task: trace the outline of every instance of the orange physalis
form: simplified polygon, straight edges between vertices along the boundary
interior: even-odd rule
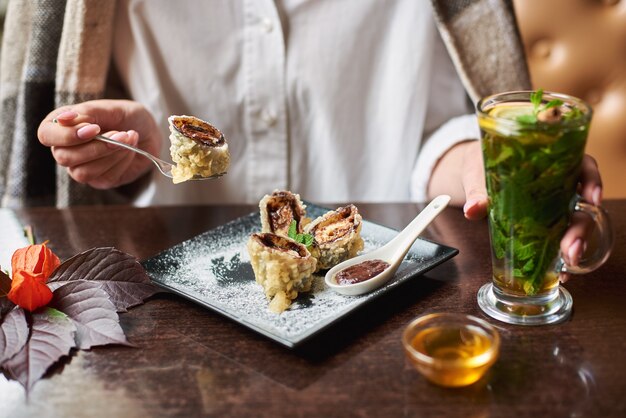
[[[12,269],[13,275],[11,285],[11,289],[7,296],[12,302],[29,311],[33,311],[40,307],[47,305],[52,298],[52,293],[46,284],[46,282],[52,273],[60,264],[60,260],[45,244],[33,245],[15,251],[12,258]]]
[[[46,247],[46,243],[42,243],[44,244],[32,245],[16,250],[13,255],[11,262],[13,271],[22,270],[30,271],[35,274],[43,274],[46,280],[51,274],[60,264],[60,260],[51,250]]]

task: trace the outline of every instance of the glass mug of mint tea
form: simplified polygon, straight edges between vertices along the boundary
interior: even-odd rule
[[[481,140],[489,204],[488,218],[492,257],[492,281],[479,289],[478,304],[487,315],[504,322],[527,325],[537,325],[561,322],[569,317],[572,307],[572,297],[559,283],[559,273],[583,274],[593,271],[605,262],[612,250],[613,234],[608,216],[602,208],[583,201],[577,193],[580,170],[592,113],[591,107],[582,100],[570,96],[538,90],[501,93],[484,98],[477,103],[477,114],[482,136]],[[560,256],[560,243],[574,211],[586,212],[595,222],[594,246],[590,245],[577,266],[568,266]]]

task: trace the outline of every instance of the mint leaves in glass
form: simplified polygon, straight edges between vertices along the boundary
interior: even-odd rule
[[[503,93],[480,100],[477,107],[489,203],[489,227],[491,244],[493,273],[492,282],[484,286],[479,293],[479,304],[486,313],[505,322],[525,324],[536,324],[557,322],[568,318],[572,303],[571,296],[559,286],[558,274],[565,268],[559,255],[560,241],[568,226],[573,208],[600,213],[601,220],[606,218],[601,209],[576,200],[578,180],[592,113],[591,108],[581,100],[566,95],[533,91]],[[610,232],[609,224],[598,227]],[[612,241],[608,243],[609,252]]]

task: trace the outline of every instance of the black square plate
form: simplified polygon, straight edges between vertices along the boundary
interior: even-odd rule
[[[221,314],[288,347],[293,348],[361,305],[384,294],[396,286],[418,276],[453,257],[458,253],[457,249],[418,238],[392,280],[374,292],[359,296],[343,296],[326,287],[323,275],[316,276],[311,291],[300,295],[284,313],[277,314],[270,311],[262,287],[256,283],[246,247],[247,240],[252,233],[260,231],[260,215],[255,212],[208,231],[163,252],[143,263],[150,276],[158,285]],[[364,253],[381,246],[396,236],[398,231],[364,220],[361,235],[365,243]],[[307,202],[307,216],[314,218],[330,210]]]

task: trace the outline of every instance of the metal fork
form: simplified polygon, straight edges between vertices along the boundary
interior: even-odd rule
[[[160,172],[164,175],[170,178],[174,178],[171,172],[174,166],[173,164],[160,159],[149,153],[145,151],[127,144],[110,138],[102,135],[96,135],[94,138],[104,142],[116,145],[127,149],[137,153],[151,160],[157,167]],[[202,177],[197,175],[192,178],[192,180],[200,180],[215,179],[221,177],[226,173],[220,173],[212,176],[206,177]]]

